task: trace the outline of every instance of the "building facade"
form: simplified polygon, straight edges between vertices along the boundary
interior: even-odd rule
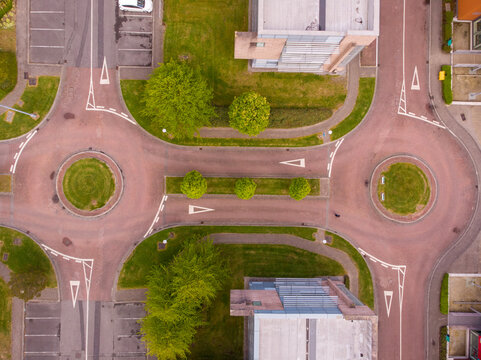
[[[250,5],[249,32],[235,32],[235,51],[234,58],[239,59],[249,59],[251,68],[259,70],[286,72],[310,72],[322,74],[344,72],[347,64],[367,46],[379,36],[379,0],[251,0]]]

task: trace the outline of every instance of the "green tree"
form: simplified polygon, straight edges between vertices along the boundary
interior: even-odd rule
[[[181,189],[182,193],[186,195],[189,198],[193,199],[197,199],[203,196],[207,189],[207,183],[205,179],[198,171],[192,170],[185,175],[181,184]]]
[[[270,113],[270,106],[266,99],[266,98],[253,91],[244,93],[238,97],[236,97],[230,106],[228,113],[231,127],[238,130],[240,132],[252,136],[256,136],[268,126]]]
[[[252,179],[248,178],[241,178],[236,181],[235,186],[235,192],[237,196],[241,199],[250,199],[255,193],[255,192],[257,185]]]
[[[156,68],[147,83],[144,94],[145,108],[143,111],[144,115],[152,119],[153,124],[159,128],[165,128],[169,134],[181,138],[192,138],[199,128],[210,124],[210,119],[215,116],[214,106],[212,106],[213,92],[201,75],[199,71],[195,70],[185,62],[181,62],[169,61]]]
[[[146,306],[147,314],[145,318],[141,320],[141,333],[150,355],[154,355],[160,360],[174,360],[187,357],[197,327],[203,324],[202,317],[202,311],[210,305],[217,292],[221,287],[227,276],[226,266],[218,250],[210,240],[193,239],[185,242],[183,249],[168,266],[155,267],[149,276]]]
[[[307,196],[310,192],[311,188],[308,182],[305,178],[301,177],[297,178],[294,178],[291,182],[290,186],[289,187],[289,194],[293,199],[297,200],[301,200]]]

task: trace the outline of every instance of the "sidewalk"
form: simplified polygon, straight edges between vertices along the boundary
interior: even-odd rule
[[[317,124],[308,126],[288,129],[266,129],[255,138],[266,138],[270,139],[283,138],[291,138],[302,137],[320,133],[326,132],[335,125],[343,120],[350,114],[354,107],[356,102],[358,93],[360,72],[359,55],[350,62],[348,67],[347,80],[347,95],[344,104],[328,119]],[[223,128],[213,128],[203,127],[199,132],[201,137],[214,138],[253,138],[249,136],[242,134],[235,130],[227,127]]]
[[[350,283],[350,291],[356,296],[358,296],[359,283],[358,280],[358,272],[357,268],[348,255],[340,250],[328,246],[316,241],[310,241],[293,235],[283,234],[260,234],[216,233],[209,236],[214,243],[231,244],[258,244],[281,245],[286,245],[291,246],[327,257],[340,263],[343,267],[349,277]]]

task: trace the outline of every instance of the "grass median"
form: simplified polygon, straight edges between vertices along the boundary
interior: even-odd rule
[[[257,185],[255,195],[289,195],[289,187],[292,179],[282,178],[252,178]],[[235,184],[238,178],[206,177],[207,185],[207,190],[206,194],[235,194],[234,190]],[[184,177],[166,177],[166,193],[171,194],[181,194],[181,184]],[[307,179],[311,188],[310,196],[320,196],[320,179]]]
[[[206,236],[210,234],[219,233],[244,233],[260,234],[264,233],[273,234],[288,234],[297,236],[310,241],[314,241],[314,235],[318,230],[315,228],[303,227],[249,226],[182,226],[163,230],[151,236],[139,244],[125,263],[120,274],[118,284],[119,288],[138,288],[145,287],[147,283],[147,276],[152,266],[162,264],[169,261],[179,250],[182,239],[196,235]],[[167,248],[162,251],[157,251],[157,242],[170,238]]]
[[[7,284],[0,278],[0,359],[10,359],[11,347],[11,301],[12,301],[11,297],[10,290]]]
[[[25,112],[38,114],[39,118],[35,120],[29,116],[20,113],[16,113],[11,123],[6,122],[6,114],[0,115],[0,140],[2,140],[17,137],[26,133],[35,127],[41,122],[52,106],[56,96],[59,83],[59,77],[44,76],[38,77],[38,85],[35,87],[27,87],[24,92],[21,98],[24,104],[20,106],[15,105],[14,107]]]
[[[375,78],[359,78],[359,88],[355,106],[349,116],[342,121],[331,129],[332,131],[331,140],[335,140],[342,137],[348,133],[352,130],[363,120],[367,113],[371,105],[374,93],[375,87]]]
[[[3,192],[11,192],[11,175],[0,175],[0,193]]]
[[[330,232],[326,232],[326,234],[332,236],[332,243],[327,245],[336,248],[344,252],[349,256],[356,266],[358,270],[359,274],[359,298],[364,304],[368,306],[372,309],[374,309],[374,299],[373,286],[371,274],[366,262],[361,254],[347,241],[341,237],[336,234]]]
[[[170,138],[162,133],[162,129],[152,124],[151,120],[143,115],[142,110],[144,106],[142,102],[143,93],[145,88],[146,80],[120,80],[123,97],[126,105],[132,115],[141,127],[153,135],[165,141],[180,145],[195,146],[239,146],[262,147],[303,147],[319,145],[323,143],[322,139],[316,134],[303,137],[293,138],[266,139],[260,138],[212,138],[196,137],[189,139],[184,139]]]

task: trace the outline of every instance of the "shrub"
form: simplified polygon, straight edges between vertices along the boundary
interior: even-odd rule
[[[143,111],[143,115],[151,119],[152,123],[159,128],[165,128],[169,134],[181,138],[192,138],[199,128],[210,124],[209,119],[215,115],[214,107],[211,104],[213,96],[213,91],[207,84],[198,71],[193,69],[185,62],[179,62],[171,61],[160,65],[155,69],[147,83],[144,94],[145,109]]]
[[[304,198],[309,194],[311,190],[310,186],[308,182],[305,178],[300,177],[298,178],[294,178],[291,183],[289,189],[289,194],[293,199],[297,200],[301,200]]]
[[[185,175],[182,182],[181,186],[181,190],[183,194],[184,194],[189,198],[193,199],[197,199],[203,196],[207,189],[207,183],[205,179],[198,171],[192,170]]]
[[[447,332],[447,328],[448,327],[444,326],[440,328],[439,343],[439,359],[442,360],[446,360],[447,358],[447,342],[446,338]]]
[[[441,286],[440,299],[440,312],[443,314],[448,314],[449,309],[448,296],[448,286],[449,276],[446,272],[443,277]]]
[[[228,114],[229,114],[230,124],[232,128],[236,129],[240,132],[252,136],[256,136],[268,126],[270,113],[270,106],[267,101],[266,98],[255,92],[247,92],[237,97],[236,97],[230,106]]]
[[[451,104],[453,100],[453,98],[451,86],[452,77],[451,72],[451,66],[447,65],[443,65],[441,70],[445,71],[445,80],[443,80],[442,88],[443,90],[443,97],[445,101],[446,104]]]
[[[248,178],[241,178],[236,181],[235,186],[235,192],[237,196],[241,199],[250,199],[255,193],[255,192],[257,185],[252,179]]]

